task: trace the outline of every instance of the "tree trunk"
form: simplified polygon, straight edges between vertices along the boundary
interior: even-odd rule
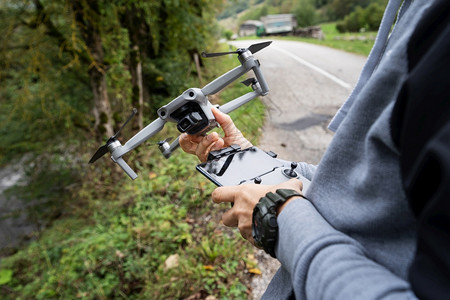
[[[137,126],[139,130],[143,128],[143,117],[144,95],[143,85],[142,68],[142,63],[139,46],[135,44],[131,46],[130,61],[130,70],[132,86],[132,106],[138,109],[138,114],[136,120]]]
[[[115,134],[112,125],[112,115],[110,103],[107,91],[106,77],[103,71],[99,70],[94,66],[89,72],[91,88],[93,93],[94,105],[95,128],[101,135],[105,134],[109,137]]]
[[[96,2],[86,2],[81,0],[74,0],[72,4],[78,28],[91,56],[91,63],[89,73],[91,87],[93,94],[94,106],[95,128],[98,133],[102,135],[112,136],[114,134],[113,127],[113,121],[111,107],[109,97],[107,92],[106,73],[104,62],[104,55],[102,42],[100,32],[98,28],[98,24],[93,23],[92,13],[99,15],[99,9]]]

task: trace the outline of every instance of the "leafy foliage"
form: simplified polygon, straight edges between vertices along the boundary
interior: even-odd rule
[[[345,17],[343,21],[342,21],[337,24],[337,29],[341,32],[357,32],[361,30],[372,31],[378,30],[380,24],[382,19],[385,7],[381,4],[377,3],[372,3],[365,8],[363,8],[358,6],[354,11]]]
[[[219,20],[227,18],[233,15],[239,14],[241,12],[249,8],[250,6],[249,1],[245,0],[234,0],[236,1],[231,1],[226,5],[221,13],[219,13],[217,17]]]
[[[251,275],[248,264],[243,259],[250,250],[248,244],[241,239],[236,231],[227,229],[219,224],[221,214],[226,206],[217,206],[210,201],[210,195],[214,185],[198,174],[194,175],[196,160],[192,155],[178,153],[166,161],[162,159],[157,148],[150,145],[144,151],[131,153],[127,159],[139,173],[140,179],[132,182],[122,174],[115,173],[111,162],[105,159],[95,167],[78,169],[83,180],[75,183],[63,205],[63,217],[59,217],[28,246],[0,262],[0,292],[5,299],[94,298],[104,299],[117,298],[140,299],[174,299],[190,297],[204,298],[209,294],[221,299],[244,299],[248,292],[247,283]],[[231,114],[250,140],[256,144],[264,114],[263,104],[255,100]],[[224,57],[206,61],[204,76],[213,78],[237,64],[236,58]],[[238,83],[215,98],[215,103],[222,103],[250,90]],[[43,177],[35,187],[32,199],[44,191],[52,181]],[[168,136],[176,134],[173,125],[168,127],[161,135]],[[59,182],[58,186],[67,187],[67,182]],[[169,266],[169,258],[176,258]],[[88,160],[85,154],[81,160]]]
[[[374,1],[368,0],[302,0],[298,1],[290,0],[267,0],[263,1],[256,1],[259,6],[252,6],[246,10],[239,18],[239,23],[249,20],[258,20],[263,16],[270,14],[276,14],[291,13],[296,16],[299,27],[305,27],[320,23],[341,20],[345,18],[352,19],[356,18],[348,16],[358,10],[367,9],[375,14],[370,16],[368,12],[364,15],[362,27],[366,26],[368,30],[376,30],[377,24],[381,19],[379,15],[381,10],[385,7],[387,0],[378,0]],[[227,1],[228,5],[224,12],[219,18],[232,17],[236,15],[235,9],[240,5],[236,5],[235,1]]]
[[[316,23],[318,18],[316,10],[311,0],[302,0],[298,2],[298,4],[294,6],[292,12],[296,17],[298,26],[301,27],[305,27],[313,25],[317,24]]]
[[[38,150],[45,151],[48,143],[60,144],[60,138],[68,139],[87,134],[92,136],[94,127],[99,129],[98,133],[102,138],[105,131],[100,126],[104,121],[115,127],[129,111],[129,107],[136,104],[133,100],[135,88],[142,89],[145,100],[140,110],[152,117],[156,109],[167,96],[177,94],[188,87],[190,83],[185,74],[194,75],[195,69],[192,55],[212,43],[212,38],[216,33],[213,20],[216,6],[220,1],[189,0],[179,1],[112,1],[20,0],[11,5],[9,1],[0,1],[0,98],[0,130],[6,141],[0,147],[0,162],[17,153]],[[136,58],[142,66],[142,83],[136,83]],[[99,104],[111,107],[111,111],[100,111]],[[129,15],[133,16],[132,21],[125,18]]]
[[[297,37],[277,37],[277,39],[281,39],[306,42],[325,46],[341,50],[366,56],[368,56],[373,46],[374,42],[377,32],[373,31],[360,32],[354,33],[340,33],[336,28],[336,23],[322,23],[317,26],[320,26],[324,34],[324,38],[322,39],[307,38]]]

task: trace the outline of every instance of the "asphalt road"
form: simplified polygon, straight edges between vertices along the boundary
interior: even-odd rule
[[[305,161],[314,164],[318,163],[333,135],[327,128],[328,123],[348,96],[356,83],[360,72],[366,60],[366,57],[312,44],[289,41],[274,41],[271,45],[254,55],[260,60],[262,71],[270,89],[269,94],[262,99],[267,108],[267,115],[261,141],[259,147],[265,150],[271,150],[278,154],[280,158],[296,161]],[[262,41],[250,40],[246,41],[233,41],[232,45],[238,47],[246,47]]]
[[[270,150],[278,154],[279,158],[295,161],[302,161],[314,164],[318,164],[333,135],[327,127],[333,116],[346,99],[355,85],[367,57],[365,57],[321,46],[299,42],[285,41],[274,41],[271,45],[254,55],[260,60],[262,71],[270,89],[269,94],[261,99],[267,107],[265,124],[259,147],[264,150]],[[262,275],[253,277],[252,284],[252,299],[259,299],[279,266],[279,262],[260,250],[255,253]],[[246,48],[252,44],[263,41],[232,41],[233,46]]]

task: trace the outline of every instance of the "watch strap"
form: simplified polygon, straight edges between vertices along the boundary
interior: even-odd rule
[[[278,236],[278,231],[277,216],[276,212],[278,207],[279,207],[292,197],[296,196],[305,197],[296,191],[289,189],[279,189],[274,193],[270,192],[260,199],[253,212],[252,229],[252,233],[256,246],[262,248],[273,257],[275,257],[275,246]]]

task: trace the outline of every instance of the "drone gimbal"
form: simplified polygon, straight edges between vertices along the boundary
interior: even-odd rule
[[[136,134],[123,145],[119,141],[117,137],[121,130],[137,112],[136,108],[131,115],[115,135],[109,138],[105,145],[101,146],[96,152],[88,163],[93,163],[109,151],[111,155],[112,160],[118,164],[127,174],[133,181],[138,175],[132,170],[124,160],[122,156],[129,152],[163,129],[166,122],[170,122],[177,123],[177,128],[180,132],[195,135],[203,135],[218,125],[211,110],[213,106],[208,99],[208,95],[212,95],[218,92],[252,69],[257,78],[249,78],[241,83],[252,87],[253,91],[243,95],[221,106],[216,106],[222,113],[228,113],[234,110],[253,99],[259,96],[264,96],[268,93],[269,89],[261,71],[259,61],[253,57],[253,54],[270,45],[271,41],[252,45],[248,48],[240,48],[232,52],[210,53],[202,53],[202,57],[213,57],[228,54],[238,54],[238,59],[241,65],[220,76],[202,88],[191,88],[187,90],[167,104],[158,109],[157,113],[159,117]],[[179,147],[179,137],[169,145],[169,138],[158,143],[160,149],[165,158],[169,158],[173,151]]]

